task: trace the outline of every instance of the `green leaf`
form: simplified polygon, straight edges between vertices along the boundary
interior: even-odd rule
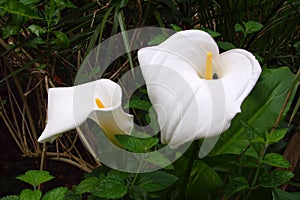
[[[31,18],[41,19],[34,11],[24,4],[16,0],[10,0],[3,4],[0,4],[0,8],[1,8],[7,12],[14,14]]]
[[[208,28],[201,28],[198,30],[202,30],[206,32],[211,35],[211,37],[215,38],[221,36],[221,34]]]
[[[245,31],[246,35],[249,34],[256,32],[257,32],[263,28],[263,25],[261,23],[253,21],[249,21],[245,23],[244,21],[243,23],[245,27]]]
[[[68,188],[64,187],[60,187],[56,188],[48,192],[43,196],[42,200],[63,200],[66,192],[68,191]]]
[[[99,177],[89,177],[87,178],[86,178],[82,181],[80,183],[76,188],[76,193],[82,194],[84,193],[91,192],[93,188],[97,187],[100,182],[101,179],[97,178]]]
[[[250,143],[253,147],[257,153],[259,155],[262,150],[266,144],[264,138],[262,138],[260,133],[253,127],[247,123],[246,123],[241,120],[241,122],[244,127],[246,131],[246,136]]]
[[[45,43],[42,39],[42,38],[37,37],[35,38],[34,38],[26,42],[24,45],[32,48],[38,48],[39,43],[40,44],[44,44]]]
[[[111,5],[117,7],[117,8],[121,8],[126,6],[128,4],[129,0],[112,0],[111,3]]]
[[[146,111],[150,111],[149,110],[151,106],[151,103],[149,101],[141,100],[143,99],[133,98],[135,99],[131,99],[129,102],[129,105],[124,108],[130,107],[131,108],[138,109]]]
[[[67,8],[76,8],[76,7],[71,1],[67,0],[54,0],[55,4],[55,7],[58,8],[62,9]]]
[[[26,5],[35,4],[40,2],[40,0],[22,0],[18,1]]]
[[[17,35],[18,34],[20,29],[19,25],[15,25],[5,24],[2,28],[2,38],[5,39],[13,35]]]
[[[179,28],[179,26],[174,24],[170,24],[170,25],[174,31],[175,30],[177,32],[182,30],[180,26]]]
[[[146,157],[144,157],[144,161],[150,162],[151,163],[157,166],[167,169],[172,169],[174,168],[172,164],[168,158],[164,155],[158,151],[153,151],[155,152],[148,153]]]
[[[35,35],[39,37],[43,34],[46,33],[46,30],[40,26],[35,24],[33,24],[28,27],[28,28],[30,31],[31,32],[35,34]]]
[[[259,182],[262,187],[272,188],[277,187],[283,184],[288,182],[294,175],[292,172],[283,170],[272,170],[274,171],[266,172],[259,177]]]
[[[272,191],[273,200],[299,200],[300,198],[300,193],[292,193],[284,191],[280,189],[274,188]]]
[[[53,179],[55,177],[51,175],[50,176],[49,172],[45,171],[35,170],[29,170],[25,174],[15,177],[18,179],[24,182],[31,184],[34,188],[40,184],[48,181]]]
[[[151,172],[139,175],[141,177],[137,183],[138,186],[145,190],[149,192],[154,192],[163,190],[169,187],[177,181],[178,179],[177,177],[171,174],[161,171],[154,171],[156,172]]]
[[[277,129],[274,131],[270,133],[266,132],[266,139],[268,144],[270,144],[278,142],[282,139],[283,139],[286,134],[286,133],[288,129],[286,128],[282,128],[284,129]]]
[[[124,180],[121,176],[116,175],[116,173],[108,173],[107,177],[101,180],[99,184],[91,190],[91,193],[96,196],[99,197],[113,199],[117,199],[123,197],[127,192],[127,187]]]
[[[236,46],[229,42],[225,42],[219,41],[217,43],[220,48],[226,51],[232,49],[236,48]]]
[[[0,198],[0,200],[19,200],[19,196],[15,195],[11,195],[4,197]]]
[[[160,34],[161,35],[157,35],[152,38],[148,43],[148,45],[152,45],[150,46],[154,45],[157,45],[161,43],[170,37],[168,35]]]
[[[186,191],[187,198],[185,199],[206,199],[209,194],[215,194],[218,188],[222,185],[223,181],[220,176],[216,173],[214,169],[213,169],[203,162],[199,160],[197,160],[194,164],[193,168],[191,172],[189,181],[187,187],[187,193]]]
[[[55,40],[55,44],[59,46],[64,49],[68,48],[70,45],[70,41],[66,34],[60,31],[54,31],[54,33],[57,39]]]
[[[226,186],[225,190],[225,194],[228,200],[232,195],[233,195],[239,192],[248,188],[249,187],[248,182],[244,177],[233,177],[235,178],[230,177],[229,180],[230,181],[228,185]]]
[[[19,196],[20,198],[20,200],[40,200],[41,196],[42,196],[42,192],[39,190],[35,190],[35,191],[28,189],[24,189]]]
[[[158,138],[147,137],[149,138],[140,138],[129,135],[120,134],[119,136],[118,134],[114,136],[117,139],[121,146],[129,150],[130,151],[138,153],[146,152],[160,141],[159,140]]]
[[[237,23],[236,23],[234,27],[235,31],[236,32],[240,32],[245,33],[245,29],[244,28],[241,24]]]
[[[268,165],[270,166],[286,168],[290,167],[290,163],[281,155],[276,153],[269,153],[265,155],[263,160],[262,161],[263,163]]]
[[[268,69],[264,70],[260,77],[260,79],[251,93],[242,104],[241,109],[241,113],[236,116],[232,121],[229,129],[221,135],[218,141],[210,155],[233,154],[240,154],[250,143],[246,136],[245,131],[240,121],[242,120],[254,127],[258,132],[263,133],[267,130],[271,129],[281,109],[286,97],[288,91],[295,77],[294,73],[291,73],[288,67],[283,67],[276,69]],[[251,148],[246,153],[247,155],[256,157],[255,149]],[[289,108],[290,102],[284,112],[284,115]]]

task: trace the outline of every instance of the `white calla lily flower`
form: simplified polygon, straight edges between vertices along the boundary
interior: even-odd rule
[[[171,148],[176,148],[185,143],[202,138],[208,138],[219,135],[230,127],[231,121],[240,110],[240,107],[243,101],[251,91],[258,79],[261,72],[261,68],[258,62],[250,52],[240,49],[235,49],[219,54],[218,46],[210,35],[205,32],[198,30],[187,30],[178,32],[173,35],[161,44],[156,46],[143,48],[138,51],[138,56],[143,76],[147,86],[149,98],[157,114],[161,133],[161,139],[163,143],[168,143]],[[213,74],[217,75],[218,79],[213,79]]]
[[[133,116],[125,113],[122,108],[121,105],[122,92],[120,86],[112,81],[107,79],[102,79],[95,81],[71,87],[50,88],[48,94],[48,106],[47,123],[45,128],[38,140],[39,142],[43,143],[48,141],[51,142],[57,138],[61,133],[75,128],[81,125],[89,118],[96,122],[102,129],[105,134],[112,142],[116,144],[115,134],[130,134],[133,127]]]

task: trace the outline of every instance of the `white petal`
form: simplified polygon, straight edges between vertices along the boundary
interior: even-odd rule
[[[234,49],[218,55],[214,60],[220,71],[219,76],[222,80],[223,85],[226,92],[227,115],[230,121],[240,110],[240,107],[243,101],[249,94],[256,83],[258,79],[261,72],[261,68],[258,62],[253,55],[249,52],[245,50],[239,49]]]
[[[46,127],[38,141],[41,142],[52,141],[61,133],[75,128],[79,126],[89,118],[93,119],[97,123],[105,130],[110,130],[129,134],[133,126],[133,121],[132,116],[125,113],[124,112],[121,107],[121,99],[122,95],[121,88],[115,83],[107,79],[103,79],[72,87],[64,88],[53,88],[49,89],[48,102],[48,121]],[[102,109],[98,108],[95,102],[95,98],[99,98],[106,107]],[[114,128],[110,128],[110,126],[114,126]]]

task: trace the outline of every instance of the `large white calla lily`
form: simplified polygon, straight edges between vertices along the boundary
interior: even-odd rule
[[[158,46],[148,47],[138,50],[138,56],[143,76],[147,86],[149,97],[157,113],[159,125],[161,130],[161,138],[163,143],[168,143],[171,148],[175,148],[187,142],[201,138],[207,138],[219,135],[229,128],[231,121],[240,110],[241,105],[256,83],[261,72],[261,68],[258,62],[250,52],[240,49],[235,49],[219,54],[218,46],[210,35],[205,32],[198,30],[189,30],[176,33]],[[217,74],[218,79],[212,79],[212,73]]]
[[[52,142],[59,135],[64,132],[75,128],[81,125],[89,118],[96,122],[102,129],[105,134],[112,142],[116,143],[114,136],[116,134],[130,134],[133,126],[133,116],[125,113],[122,108],[121,105],[122,92],[120,86],[112,81],[107,79],[101,79],[99,80],[72,87],[53,88],[49,89],[48,96],[48,117],[46,126],[42,134],[39,138],[38,141],[42,143],[48,141]]]

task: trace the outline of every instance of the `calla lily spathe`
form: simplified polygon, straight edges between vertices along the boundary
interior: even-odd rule
[[[114,134],[130,134],[133,126],[133,116],[125,113],[122,108],[121,105],[122,92],[120,86],[112,81],[107,79],[101,79],[99,80],[71,87],[50,88],[48,94],[48,117],[46,126],[38,141],[42,143],[47,141],[51,142],[64,132],[75,128],[81,125],[89,118],[96,122],[101,127],[103,131],[110,140],[115,143]],[[96,101],[100,101],[105,106],[99,108]]]
[[[146,83],[149,97],[157,114],[159,124],[161,131],[161,139],[163,143],[168,143],[171,148],[176,148],[181,145],[194,139],[207,138],[219,135],[229,128],[231,121],[240,110],[241,105],[256,83],[261,72],[261,68],[258,62],[250,52],[240,49],[235,49],[219,54],[218,46],[210,35],[205,32],[198,30],[186,30],[174,34],[161,44],[156,46],[143,48],[138,51],[138,58],[144,79]],[[218,75],[218,79],[210,80],[205,80],[206,66],[206,62],[208,55],[212,57],[212,72]]]

